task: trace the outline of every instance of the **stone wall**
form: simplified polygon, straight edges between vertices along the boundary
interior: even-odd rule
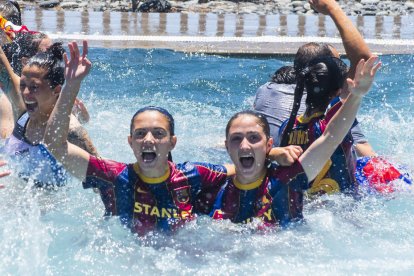
[[[280,13],[283,14],[314,14],[314,13],[307,1],[295,0],[231,0],[227,1],[209,0],[186,0],[184,1],[169,1],[173,7],[171,12],[202,12],[225,13],[247,13],[270,14]],[[389,0],[341,0],[339,2],[348,15],[404,15],[414,13],[414,0],[401,1]],[[66,10],[123,11],[131,11],[132,7],[132,0],[41,0],[35,1],[31,0],[19,1],[22,6],[38,6],[49,9]],[[138,1],[139,2],[143,2],[146,0]]]

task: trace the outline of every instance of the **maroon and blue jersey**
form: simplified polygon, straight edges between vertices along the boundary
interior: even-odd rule
[[[297,161],[292,166],[286,167],[279,167],[273,163],[269,166],[265,175],[254,183],[247,184],[239,184],[235,178],[229,177],[218,193],[212,210],[210,216],[216,219],[229,219],[233,222],[238,223],[245,223],[249,222],[254,218],[258,218],[262,220],[265,225],[273,225],[286,226],[291,222],[301,220],[303,217],[302,213],[303,205],[303,191],[309,187],[307,177],[300,163]]]
[[[354,142],[350,131],[342,142],[337,148],[322,170],[312,183],[308,193],[312,195],[317,194],[341,192],[349,194],[356,194],[358,185],[355,178],[356,156],[353,147]],[[304,151],[318,138],[322,135],[331,119],[343,104],[338,97],[332,102],[325,114],[322,112],[316,113],[307,119],[302,116],[297,117],[288,140],[288,145],[300,145]],[[282,128],[286,128],[286,122]],[[278,134],[282,135],[283,130]],[[355,120],[354,124],[358,123]]]
[[[182,225],[187,221],[194,219],[196,213],[205,213],[212,208],[215,196],[228,175],[224,166],[201,163],[188,163],[179,164],[169,163],[167,172],[164,176],[157,178],[148,178],[140,174],[136,164],[126,164],[98,158],[91,156],[89,162],[84,188],[96,188],[100,190],[101,198],[105,206],[105,216],[118,216],[123,224],[131,228],[132,232],[143,235],[152,230],[173,230]]]

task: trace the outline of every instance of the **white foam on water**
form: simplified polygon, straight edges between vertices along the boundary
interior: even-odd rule
[[[412,188],[405,188],[388,197],[369,195],[358,201],[344,196],[323,197],[304,207],[305,223],[283,230],[255,231],[254,225],[236,225],[227,221],[213,222],[208,217],[200,217],[173,235],[152,233],[140,239],[122,226],[117,218],[103,219],[103,206],[98,195],[90,190],[83,190],[79,181],[74,180],[56,192],[34,191],[12,178],[0,179],[6,188],[0,190],[0,274],[37,275],[131,275],[135,274],[190,275],[197,273],[201,275],[302,274],[330,275],[335,274],[374,274],[409,273],[414,270],[414,200]],[[130,65],[121,60],[116,64],[107,64],[104,59],[96,61],[91,75],[102,73],[104,77],[89,77],[87,83],[88,91],[82,90],[82,97],[92,116],[87,128],[100,153],[106,157],[125,162],[133,162],[134,157],[127,143],[130,119],[137,108],[147,105],[158,105],[167,108],[176,118],[178,144],[172,155],[178,163],[190,159],[196,161],[226,162],[228,158],[223,146],[225,125],[232,114],[251,105],[254,89],[261,80],[252,79],[248,91],[232,91],[226,83],[249,78],[248,72],[258,67],[248,67],[249,60],[235,60],[221,57],[148,51],[138,57],[139,65]],[[366,133],[379,153],[392,157],[396,161],[414,169],[412,140],[413,134],[413,117],[408,104],[399,108],[389,103],[390,99],[384,100],[385,104],[361,110],[360,120]],[[218,79],[202,73],[193,79],[184,77],[191,72],[159,71],[178,63],[201,60],[205,61],[196,69],[207,73],[211,66],[233,63],[238,70],[222,77],[226,71],[217,71]],[[126,82],[131,78],[136,79],[137,87],[117,85]],[[182,82],[171,82],[175,74],[183,73]],[[102,85],[95,82],[102,78],[108,81]],[[101,55],[117,55],[109,50]],[[259,63],[258,68],[267,68]]]

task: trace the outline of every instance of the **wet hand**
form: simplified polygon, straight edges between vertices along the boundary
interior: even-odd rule
[[[299,159],[299,157],[303,152],[302,148],[299,146],[293,145],[289,145],[291,146],[282,147],[278,148],[277,154],[273,156],[275,160],[279,165],[284,166],[288,166],[292,165],[295,161]]]
[[[348,88],[351,94],[362,97],[368,92],[374,80],[375,75],[377,71],[381,66],[381,62],[378,62],[378,57],[374,55],[370,57],[367,61],[361,59],[357,65],[356,70],[355,76],[353,80],[349,78],[347,80]]]
[[[70,60],[65,52],[64,55],[65,69],[65,81],[67,84],[74,83],[80,83],[88,74],[91,68],[92,64],[87,57],[88,51],[88,46],[87,41],[83,41],[83,50],[81,56],[78,46],[76,42],[72,42],[68,44],[70,55]]]
[[[309,3],[314,10],[315,10],[319,13],[326,15],[330,14],[330,12],[333,8],[337,8],[341,9],[338,3],[334,0],[308,0]]]

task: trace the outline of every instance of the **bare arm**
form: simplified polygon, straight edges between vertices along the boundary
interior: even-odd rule
[[[269,159],[273,161],[276,161],[279,165],[284,166],[289,166],[293,164],[299,157],[303,152],[302,148],[300,146],[290,145],[289,146],[283,147],[278,147],[272,148],[270,152],[269,153]]]
[[[65,65],[65,82],[58,100],[50,117],[45,131],[44,142],[51,154],[64,165],[66,169],[78,178],[84,180],[86,176],[87,168],[89,161],[90,154],[86,151],[68,142],[70,119],[73,105],[80,88],[82,80],[86,77],[89,72],[91,67],[91,63],[87,58],[88,46],[85,40],[83,46],[83,53],[81,57],[76,42],[69,43],[70,57],[70,61],[65,53],[64,55]]]
[[[89,122],[90,118],[89,112],[84,104],[81,100],[77,98],[75,101],[75,102],[74,106],[72,110],[72,114],[74,114],[81,124],[85,124]]]
[[[2,86],[4,91],[8,96],[13,108],[13,113],[15,120],[16,120],[27,110],[20,92],[20,77],[15,74],[4,52],[0,46],[0,66]]]
[[[348,77],[353,78],[355,74],[356,67],[358,63],[361,59],[367,60],[372,54],[368,46],[359,32],[357,28],[353,25],[352,21],[348,18],[338,3],[334,0],[309,0],[309,2],[315,10],[325,15],[329,15],[334,22],[341,36],[344,48],[351,65],[349,70]]]
[[[316,177],[323,167],[326,162],[331,156],[335,150],[342,141],[354,122],[357,113],[363,97],[369,90],[373,81],[376,72],[381,64],[379,63],[375,64],[377,57],[373,55],[366,63],[363,59],[358,63],[354,80],[348,79],[347,81],[351,93],[347,98],[342,106],[330,121],[325,131],[302,155],[299,159],[310,182]]]
[[[371,146],[368,142],[364,142],[366,143],[358,143],[354,145],[357,155],[361,157],[366,156],[375,156],[377,155]]]
[[[98,153],[96,148],[93,144],[91,138],[90,138],[88,133],[78,120],[76,116],[72,114],[70,120],[68,137],[68,141],[73,144],[85,150],[90,154],[98,157]]]
[[[235,167],[233,164],[224,164],[224,168],[225,167],[227,172],[227,176],[232,176],[236,174]]]
[[[6,95],[4,93],[0,93],[0,139],[5,139],[10,136],[12,132],[14,127],[14,123],[12,107],[10,102]]]

